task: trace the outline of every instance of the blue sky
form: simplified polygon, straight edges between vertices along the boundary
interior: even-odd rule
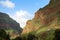
[[[26,21],[32,19],[36,11],[40,8],[42,8],[48,4],[50,0],[0,0],[0,12],[3,12],[9,14],[10,16],[11,17],[19,23],[21,24],[19,25],[23,28],[26,24]]]

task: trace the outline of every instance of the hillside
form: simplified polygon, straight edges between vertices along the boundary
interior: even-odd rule
[[[23,30],[22,34],[24,34],[36,31],[37,33],[41,33],[39,32],[44,31],[42,32],[52,29],[56,30],[54,29],[60,29],[60,0],[50,0],[50,3],[43,8],[40,8],[35,14],[34,18],[32,20],[28,20],[24,29]]]
[[[22,31],[22,29],[19,24],[19,23],[16,22],[16,21],[9,17],[9,15],[5,13],[0,12],[0,29],[7,30],[14,30],[18,32]]]

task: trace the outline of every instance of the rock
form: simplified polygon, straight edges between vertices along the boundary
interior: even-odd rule
[[[28,20],[26,25],[24,29],[23,30],[22,34],[27,33],[38,30],[39,29],[43,27],[48,27],[53,29],[56,28],[54,29],[60,28],[59,25],[60,27],[60,15],[59,17],[60,13],[60,0],[50,0],[50,3],[43,8],[40,8],[35,14],[34,18],[32,20]]]
[[[19,23],[16,22],[16,21],[9,17],[9,15],[5,13],[0,12],[0,29],[7,30],[12,29],[16,31],[17,32],[22,32],[22,28],[20,27]]]

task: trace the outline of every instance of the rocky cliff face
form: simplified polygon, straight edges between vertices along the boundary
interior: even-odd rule
[[[19,23],[16,22],[16,21],[9,17],[10,16],[4,13],[0,12],[0,29],[7,30],[12,29],[19,32],[22,31],[22,27],[21,29]]]
[[[27,21],[26,27],[24,29],[22,33],[27,33],[38,30],[39,29],[43,27],[48,27],[50,29],[55,29],[60,28],[60,0],[51,0],[49,4],[43,8],[40,8],[35,14],[34,18],[31,20]]]

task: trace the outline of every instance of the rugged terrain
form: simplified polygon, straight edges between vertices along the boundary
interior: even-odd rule
[[[35,14],[34,18],[32,20],[28,20],[25,27],[23,30],[20,36],[16,38],[16,40],[60,40],[60,0],[50,0],[49,4],[44,7],[39,9]],[[8,15],[0,12],[0,29],[8,30],[8,29],[13,29],[16,30],[16,33],[18,31],[20,32],[19,30],[21,30],[21,28],[19,27],[19,23],[16,22],[17,22],[10,18]],[[14,35],[12,34],[12,35]],[[10,31],[10,30],[9,30]],[[14,36],[13,37],[14,37]]]
[[[42,31],[46,31],[52,29],[59,29],[60,27],[60,0],[50,0],[49,4],[44,7],[45,8],[40,8],[35,14],[34,18],[32,20],[28,20],[24,29],[23,30],[22,34],[28,33],[32,32],[37,31],[37,33],[40,33]]]
[[[18,32],[22,31],[22,29],[19,24],[19,23],[16,22],[16,21],[9,17],[9,15],[5,13],[0,12],[0,29],[7,30],[14,30]]]

